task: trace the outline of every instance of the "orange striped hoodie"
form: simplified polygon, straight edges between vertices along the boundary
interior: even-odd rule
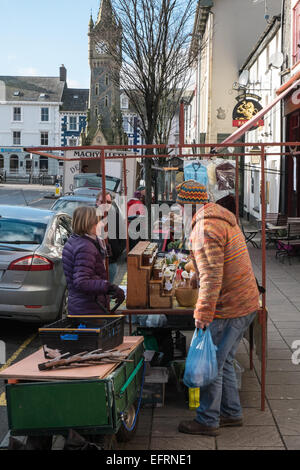
[[[200,283],[199,295],[194,313],[194,318],[206,322],[210,322],[215,318],[233,318],[245,316],[259,309],[259,294],[245,239],[233,213],[217,204],[207,203],[195,215],[193,221],[193,229],[190,237],[192,253],[197,267]]]

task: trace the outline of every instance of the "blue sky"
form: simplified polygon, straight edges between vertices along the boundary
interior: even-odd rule
[[[67,69],[68,87],[74,87],[89,88],[90,72],[88,62],[88,26],[91,9],[95,20],[97,16],[101,0],[0,0],[1,37],[0,48],[0,75],[25,75],[58,76],[60,64],[64,64]],[[268,0],[269,13],[274,14],[273,7],[277,6],[275,13],[282,0]],[[264,11],[264,0],[260,0],[252,6],[257,9],[257,14],[261,16]],[[239,0],[243,2],[254,2],[254,0]]]
[[[25,75],[58,76],[60,64],[64,64],[67,68],[68,78],[68,86],[75,87],[89,88],[88,41],[87,33],[91,9],[95,21],[101,0],[0,0],[1,35],[0,58],[0,75]]]

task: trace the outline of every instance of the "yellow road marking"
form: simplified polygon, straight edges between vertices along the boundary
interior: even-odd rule
[[[5,393],[3,392],[0,396],[0,406],[4,406],[5,408],[6,404]]]
[[[37,335],[37,333],[35,333],[24,341],[22,344],[15,352],[0,369],[0,373],[6,369],[11,365],[13,361],[15,361],[18,357],[30,343],[34,340]],[[5,393],[3,392],[0,396],[0,406],[6,406]]]

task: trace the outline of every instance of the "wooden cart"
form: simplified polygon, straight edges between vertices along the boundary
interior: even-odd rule
[[[126,441],[132,438],[136,429],[137,421],[136,417],[143,379],[144,362],[143,353],[143,337],[125,337],[122,345],[127,344],[129,348],[128,359],[133,362],[124,362],[120,365],[110,364],[76,368],[72,369],[51,370],[43,372],[38,371],[38,364],[45,361],[42,350],[38,351],[25,359],[8,368],[0,374],[0,378],[6,380],[6,391],[8,422],[11,436],[47,436],[60,435],[67,436],[70,428],[82,435],[88,435],[117,436],[118,441]],[[111,439],[107,439],[102,442],[104,448],[111,448]]]

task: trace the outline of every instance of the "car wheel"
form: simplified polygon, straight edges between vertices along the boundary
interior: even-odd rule
[[[61,319],[62,320],[66,318],[68,314],[68,292],[67,288],[64,292],[60,308],[59,313],[57,319]]]
[[[136,432],[138,423],[139,415],[137,418],[135,422],[135,424],[132,430],[128,430],[127,428],[131,428],[133,425],[136,416],[136,412],[137,408],[136,403],[135,403],[130,406],[128,410],[124,413],[125,415],[124,423],[122,423],[120,428],[116,435],[117,441],[120,442],[127,442],[131,440],[134,436]],[[124,425],[125,423],[126,427]]]

